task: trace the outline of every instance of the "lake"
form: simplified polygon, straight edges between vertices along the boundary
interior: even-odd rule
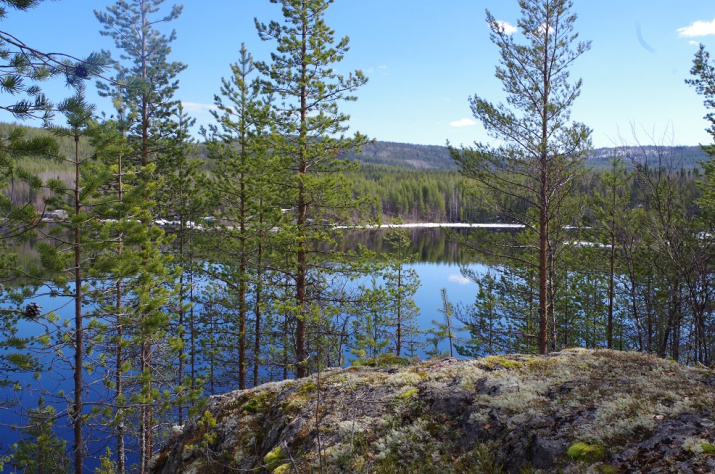
[[[420,311],[417,320],[418,327],[423,331],[433,327],[432,320],[443,321],[443,315],[438,311],[442,307],[441,288],[446,289],[449,300],[455,305],[472,305],[477,291],[477,284],[462,276],[461,265],[467,265],[479,271],[484,267],[477,263],[469,263],[469,257],[456,243],[450,242],[439,228],[412,228],[408,229],[412,243],[412,251],[416,256],[417,261],[404,267],[415,271],[421,283],[413,297]],[[40,380],[47,393],[57,395],[63,390],[70,395],[72,388],[72,380],[62,374],[71,374],[71,367],[54,364],[51,372],[42,374]],[[60,320],[70,320],[73,316],[73,307],[69,298],[51,296],[41,289],[34,299],[42,308],[43,313],[53,311],[57,314]],[[377,252],[386,251],[385,242],[381,239],[383,231],[378,230],[346,231],[344,246],[353,247],[360,243]],[[25,423],[26,419],[20,417],[11,410],[3,410],[2,422],[4,426],[0,427],[0,443],[5,449],[18,440],[18,432],[10,429],[8,425]],[[5,398],[15,397],[24,406],[35,406],[39,395],[37,391],[23,390],[17,393],[6,389]],[[66,416],[61,416],[57,422],[57,429],[68,442],[68,449],[71,445]],[[19,327],[19,336],[38,334],[41,329],[38,325],[24,324]],[[22,259],[29,262],[33,260],[31,245],[26,245]],[[28,386],[37,386],[38,381],[29,375],[21,381]],[[443,351],[448,350],[448,342],[444,339],[438,348]],[[421,356],[426,355],[424,349],[418,349],[417,353]],[[94,461],[88,459],[88,467],[94,466]],[[90,450],[96,453],[102,450],[98,448]]]

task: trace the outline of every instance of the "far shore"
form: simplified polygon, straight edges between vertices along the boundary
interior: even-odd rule
[[[504,229],[523,229],[525,226],[521,224],[484,223],[483,223],[406,223],[402,224],[386,224],[376,225],[354,226],[338,226],[335,228],[346,229],[357,229],[361,228],[366,229],[376,229],[407,228],[481,228]]]

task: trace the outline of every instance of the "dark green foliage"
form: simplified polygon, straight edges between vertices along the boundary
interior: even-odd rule
[[[177,61],[170,61],[171,44],[176,37],[175,31],[165,34],[159,29],[180,16],[183,7],[173,6],[163,13],[164,0],[119,1],[94,14],[103,26],[101,34],[112,38],[121,56],[115,64],[116,75],[112,84],[99,84],[100,93],[113,99],[122,136],[129,149],[117,157],[121,167],[135,172],[137,180],[128,184],[141,187],[144,204],[138,208],[145,231],[130,248],[141,260],[131,281],[123,281],[131,295],[127,303],[134,307],[125,323],[128,327],[128,335],[118,334],[117,354],[123,354],[122,341],[126,339],[139,353],[134,353],[127,373],[129,381],[134,384],[127,396],[134,411],[124,412],[119,428],[123,427],[127,419],[134,419],[139,429],[138,443],[141,471],[145,471],[154,451],[157,433],[157,421],[162,408],[176,404],[181,418],[187,398],[182,396],[175,400],[176,393],[195,394],[193,390],[183,390],[184,366],[185,316],[190,310],[188,299],[192,287],[184,281],[184,270],[193,270],[189,247],[183,245],[188,237],[189,218],[194,216],[200,206],[194,207],[187,192],[196,181],[196,165],[191,163],[189,132],[192,120],[184,115],[174,95],[178,89],[177,76],[186,66]],[[171,257],[164,249],[168,242],[160,228],[148,225],[158,217],[158,212],[174,214],[180,222],[178,262],[171,273],[168,263]],[[174,288],[179,292],[179,298],[169,300]],[[121,446],[124,433],[119,431],[116,442]],[[123,463],[118,470],[124,471]]]

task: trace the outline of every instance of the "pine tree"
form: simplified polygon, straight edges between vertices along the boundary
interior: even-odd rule
[[[492,136],[502,141],[500,147],[478,142],[474,147],[451,151],[464,176],[476,181],[496,213],[506,219],[525,226],[525,232],[534,237],[533,247],[537,255],[534,263],[539,273],[539,315],[538,348],[540,353],[547,352],[548,334],[548,318],[551,308],[549,293],[551,267],[556,250],[553,246],[555,241],[550,238],[555,226],[566,224],[564,204],[582,167],[582,163],[590,146],[590,130],[583,124],[570,122],[570,108],[580,92],[581,82],[569,83],[569,68],[576,59],[589,49],[590,42],[576,42],[577,36],[573,31],[576,15],[571,12],[571,0],[519,0],[522,16],[517,25],[527,44],[521,45],[487,10],[487,22],[491,30],[491,40],[499,49],[501,57],[495,76],[502,82],[508,103],[495,105],[476,94],[470,100],[473,114]]]
[[[8,463],[14,468],[22,472],[66,474],[72,471],[72,467],[65,453],[66,441],[57,435],[53,429],[57,415],[56,410],[52,405],[47,405],[40,398],[37,408],[29,409],[27,415],[30,424],[23,429],[22,436],[16,444],[14,451]]]
[[[166,36],[159,31],[159,26],[174,20],[181,14],[182,6],[173,6],[165,16],[160,13],[164,0],[120,0],[103,12],[95,11],[95,15],[103,27],[101,34],[111,37],[120,51],[120,58],[125,64],[116,61],[117,74],[113,85],[97,84],[102,93],[113,98],[125,111],[125,116],[131,119],[126,137],[133,152],[124,157],[124,162],[137,167],[147,205],[156,206],[163,196],[157,196],[157,180],[163,174],[175,171],[156,168],[157,157],[171,153],[174,146],[169,138],[176,133],[176,125],[171,119],[178,113],[178,103],[173,97],[178,87],[177,76],[186,66],[179,62],[167,60],[172,51],[170,45],[177,35],[173,32]],[[158,357],[172,358],[173,349],[182,347],[175,335],[168,332],[170,319],[163,307],[167,300],[169,275],[166,266],[166,258],[159,253],[159,248],[167,242],[161,238],[160,229],[154,229],[158,236],[155,240],[143,240],[138,251],[144,257],[145,274],[136,278],[133,289],[136,307],[131,338],[140,349],[136,377],[139,389],[130,397],[140,410],[139,430],[140,472],[146,472],[155,444],[155,408],[159,406],[157,381],[154,374],[159,362]],[[156,209],[145,209],[149,211],[140,221],[149,226]]]
[[[161,340],[167,334],[162,311],[156,311],[168,301],[165,286],[168,255],[162,252],[169,244],[161,228],[151,225],[154,203],[145,197],[154,191],[141,176],[151,169],[131,165],[122,159],[131,152],[126,135],[127,121],[122,117],[121,106],[117,117],[100,123],[90,138],[99,165],[109,170],[109,177],[97,191],[99,203],[95,205],[103,223],[99,234],[104,250],[95,260],[95,269],[92,276],[98,295],[94,301],[105,325],[102,335],[102,347],[107,366],[105,383],[111,391],[108,396],[112,401],[103,412],[116,440],[116,472],[126,471],[127,443],[137,411],[145,410],[145,401],[137,400],[137,391],[152,383],[151,378],[142,377],[139,367],[143,366],[142,353],[148,336]],[[144,327],[157,317],[156,336]],[[169,379],[171,364],[166,364],[164,371]],[[172,344],[170,339],[160,345]]]
[[[455,317],[458,321],[464,324],[464,328],[469,331],[471,337],[462,345],[456,343],[455,348],[460,356],[477,357],[494,354],[500,352],[509,352],[504,348],[508,347],[509,336],[506,332],[502,306],[500,302],[501,298],[501,285],[498,277],[489,270],[485,275],[480,275],[463,267],[462,273],[480,286],[473,307],[457,308]]]
[[[710,159],[700,164],[704,170],[704,180],[698,182],[702,194],[698,201],[698,205],[702,213],[703,236],[711,235],[715,227],[715,110],[715,68],[705,47],[701,44],[694,58],[690,74],[695,77],[686,80],[687,84],[695,87],[697,93],[704,97],[704,105],[707,111],[704,118],[710,123],[706,131],[713,137],[713,141],[706,145],[700,145]],[[711,365],[715,359],[714,345],[715,337],[715,331],[713,331],[712,316],[707,314],[706,308],[710,299],[710,292],[706,289],[713,286],[709,281],[709,273],[705,271],[700,279],[699,283],[694,284],[692,278],[688,278],[688,284],[690,299],[694,311],[693,334],[694,359],[705,365]],[[712,240],[700,239],[697,249],[705,249],[706,253],[698,258],[698,268],[703,269],[708,268],[712,251]]]
[[[137,230],[132,222],[134,216],[132,212],[127,213],[132,194],[131,187],[127,187],[127,181],[132,181],[133,174],[131,168],[127,169],[123,161],[123,156],[129,152],[125,134],[126,121],[121,113],[115,120],[104,121],[91,139],[97,154],[97,159],[112,171],[112,177],[101,192],[108,197],[108,209],[104,209],[103,214],[109,223],[105,231],[105,239],[112,243],[99,266],[105,269],[101,278],[106,278],[109,290],[106,297],[97,302],[105,316],[108,328],[104,351],[109,355],[114,355],[114,367],[107,370],[107,385],[115,391],[111,397],[115,408],[105,415],[110,421],[106,424],[113,428],[116,441],[116,472],[123,474],[126,468],[125,422],[126,416],[125,382],[127,321],[126,312],[128,306],[126,284],[132,273],[132,253],[127,249],[125,235],[132,235]]]
[[[400,357],[406,342],[413,340],[419,331],[415,323],[419,310],[413,298],[420,284],[419,278],[415,270],[406,266],[415,261],[415,255],[410,253],[410,238],[404,230],[391,229],[385,240],[393,250],[387,254],[387,267],[383,274],[387,293],[384,301],[387,305],[391,313],[392,325],[394,329],[394,339],[395,356]],[[397,224],[402,223],[398,219]]]
[[[162,150],[157,137],[163,134],[166,121],[174,111],[177,104],[173,96],[178,88],[176,76],[187,67],[178,61],[169,62],[168,57],[171,52],[170,43],[177,37],[174,30],[167,36],[159,32],[157,25],[175,20],[181,13],[183,7],[174,5],[168,14],[162,17],[155,17],[165,0],[120,0],[115,4],[108,7],[106,12],[95,11],[95,15],[103,27],[101,34],[112,38],[117,48],[123,52],[119,57],[129,63],[126,67],[116,63],[118,71],[116,83],[120,85],[119,92],[123,97],[123,101],[137,119],[132,131],[142,167],[150,163],[150,156]],[[106,94],[112,94],[112,87],[101,83],[97,86]]]
[[[277,46],[270,63],[258,62],[255,67],[265,76],[265,91],[275,96],[279,105],[275,113],[276,129],[281,139],[275,146],[275,152],[282,160],[289,175],[283,189],[284,207],[292,210],[291,221],[285,225],[279,235],[284,239],[283,248],[291,249],[293,257],[287,270],[293,283],[295,293],[285,308],[295,316],[295,351],[296,375],[301,378],[308,374],[308,333],[311,323],[318,323],[320,311],[317,305],[310,303],[318,295],[312,294],[311,273],[316,271],[319,254],[315,244],[319,241],[330,243],[334,233],[323,221],[332,222],[346,215],[350,207],[350,196],[340,172],[350,167],[342,155],[364,143],[366,138],[358,134],[351,138],[345,137],[347,116],[339,112],[338,105],[340,101],[356,99],[351,94],[367,81],[360,70],[343,77],[334,71],[333,65],[341,61],[348,48],[348,37],[336,41],[332,30],[324,22],[325,13],[333,0],[270,0],[282,7],[284,20],[282,24],[274,21],[267,25],[255,22],[261,39],[275,41]],[[333,252],[331,259],[339,257]]]
[[[597,224],[599,237],[598,241],[605,245],[608,250],[608,310],[606,328],[606,342],[609,349],[613,348],[614,322],[614,311],[618,258],[619,239],[622,235],[620,229],[626,219],[627,207],[630,203],[630,196],[626,187],[631,177],[619,157],[614,157],[611,161],[611,169],[602,175],[605,187],[604,195],[596,191],[593,198],[593,208]]]
[[[19,35],[0,30],[0,55],[2,59],[0,71],[0,88],[3,94],[0,109],[10,112],[15,118],[21,120],[37,118],[47,122],[53,115],[53,103],[42,91],[41,84],[52,77],[63,76],[69,86],[77,86],[90,77],[102,73],[109,60],[104,53],[93,53],[82,59],[63,53],[46,53],[26,43]],[[4,187],[9,184],[14,187],[16,183],[25,182],[33,192],[45,184],[37,177],[23,169],[17,162],[20,156],[49,156],[57,154],[57,146],[51,137],[23,138],[24,131],[16,126],[8,136],[3,136],[0,145],[0,186]],[[23,235],[27,237],[36,220],[35,209],[28,203],[19,206],[3,195],[0,199],[0,215],[4,219],[0,238],[3,245],[10,239]],[[40,4],[44,0],[1,0],[0,5],[0,20],[4,20],[10,10],[26,11]],[[1,268],[12,268],[11,263],[4,260],[13,258],[8,253],[0,259]]]
[[[442,287],[441,291],[442,307],[437,309],[443,316],[442,321],[432,320],[433,327],[427,330],[427,342],[432,344],[433,348],[427,354],[434,357],[443,355],[451,357],[454,357],[454,351],[455,343],[463,342],[456,336],[459,328],[455,326],[455,309],[453,304],[449,301],[446,289]],[[448,341],[449,351],[441,352],[438,347],[439,343],[445,339]]]
[[[387,298],[386,289],[378,283],[374,276],[370,281],[370,285],[361,289],[360,304],[356,306],[356,314],[352,321],[352,329],[351,353],[358,357],[359,361],[376,359],[388,349],[390,344],[391,326],[389,322],[389,312],[384,304]]]
[[[246,389],[248,365],[247,349],[250,298],[249,291],[253,288],[255,341],[260,341],[261,300],[263,277],[258,275],[263,269],[262,256],[269,230],[277,224],[279,217],[275,183],[281,181],[269,151],[271,132],[268,121],[270,102],[262,96],[260,83],[257,77],[251,78],[255,70],[253,57],[242,44],[239,60],[231,66],[233,75],[228,79],[223,78],[220,94],[214,98],[218,111],[213,113],[218,124],[212,126],[208,135],[209,156],[218,165],[212,183],[219,220],[225,225],[214,227],[221,235],[213,255],[217,265],[213,275],[226,283],[227,290],[235,294],[238,316],[236,332],[238,336],[238,389]],[[254,383],[256,382],[260,343],[255,343],[254,348]]]
[[[89,344],[85,310],[88,300],[85,292],[89,279],[88,274],[93,262],[93,254],[98,250],[92,234],[96,233],[97,221],[89,202],[93,192],[105,177],[100,174],[88,173],[87,167],[91,164],[90,157],[81,155],[79,149],[80,140],[85,140],[93,121],[94,107],[86,102],[83,88],[79,87],[74,96],[61,103],[58,108],[66,116],[67,128],[53,127],[55,135],[69,136],[75,144],[74,154],[65,158],[73,167],[74,181],[70,189],[64,189],[64,183],[59,182],[51,184],[58,192],[56,205],[61,209],[63,198],[68,197],[70,205],[65,205],[69,216],[66,229],[70,235],[71,242],[64,242],[64,236],[54,230],[50,232],[58,246],[42,243],[38,248],[44,262],[50,270],[66,272],[70,275],[70,293],[73,304],[73,327],[71,337],[72,359],[70,363],[73,380],[72,403],[69,411],[73,432],[73,452],[75,473],[82,474],[86,448],[83,436],[86,412],[84,407],[86,386],[85,376],[86,364],[85,355]]]
[[[157,208],[159,214],[168,218],[172,224],[166,227],[168,236],[174,237],[173,245],[166,249],[172,256],[171,268],[174,272],[173,280],[177,282],[170,304],[178,347],[176,391],[185,393],[178,402],[178,422],[182,426],[184,418],[184,403],[192,404],[196,401],[197,387],[192,377],[186,377],[187,342],[189,353],[189,360],[195,356],[195,346],[190,342],[195,340],[197,328],[194,321],[195,285],[201,264],[198,257],[196,247],[197,233],[203,233],[206,222],[202,220],[206,209],[206,198],[202,184],[204,178],[190,132],[195,122],[183,112],[183,108],[179,103],[173,122],[168,122],[163,152],[156,158],[157,166],[161,179],[157,194],[161,198]],[[185,384],[184,390],[180,387]]]

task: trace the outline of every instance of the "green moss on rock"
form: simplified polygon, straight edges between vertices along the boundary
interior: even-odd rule
[[[414,396],[419,393],[419,389],[416,387],[411,387],[406,390],[400,394],[399,393],[398,399],[405,401],[410,399]]]
[[[593,463],[602,459],[605,454],[604,446],[588,444],[583,442],[575,442],[568,449],[567,454],[570,458],[589,463]]]
[[[267,411],[270,407],[270,400],[271,402],[276,394],[269,392],[266,392],[259,394],[249,400],[243,405],[242,410],[247,413],[252,414],[261,413]]]
[[[397,356],[391,353],[384,353],[374,358],[361,359],[353,360],[352,365],[358,367],[362,366],[371,367],[376,367],[409,366],[412,362],[408,359]]]
[[[500,356],[489,356],[481,360],[483,363],[492,368],[499,366],[508,369],[512,370],[517,369],[524,367],[524,363],[520,361]]]
[[[272,471],[276,469],[284,463],[285,457],[281,446],[277,446],[264,456],[263,461],[264,466],[267,470]]]

